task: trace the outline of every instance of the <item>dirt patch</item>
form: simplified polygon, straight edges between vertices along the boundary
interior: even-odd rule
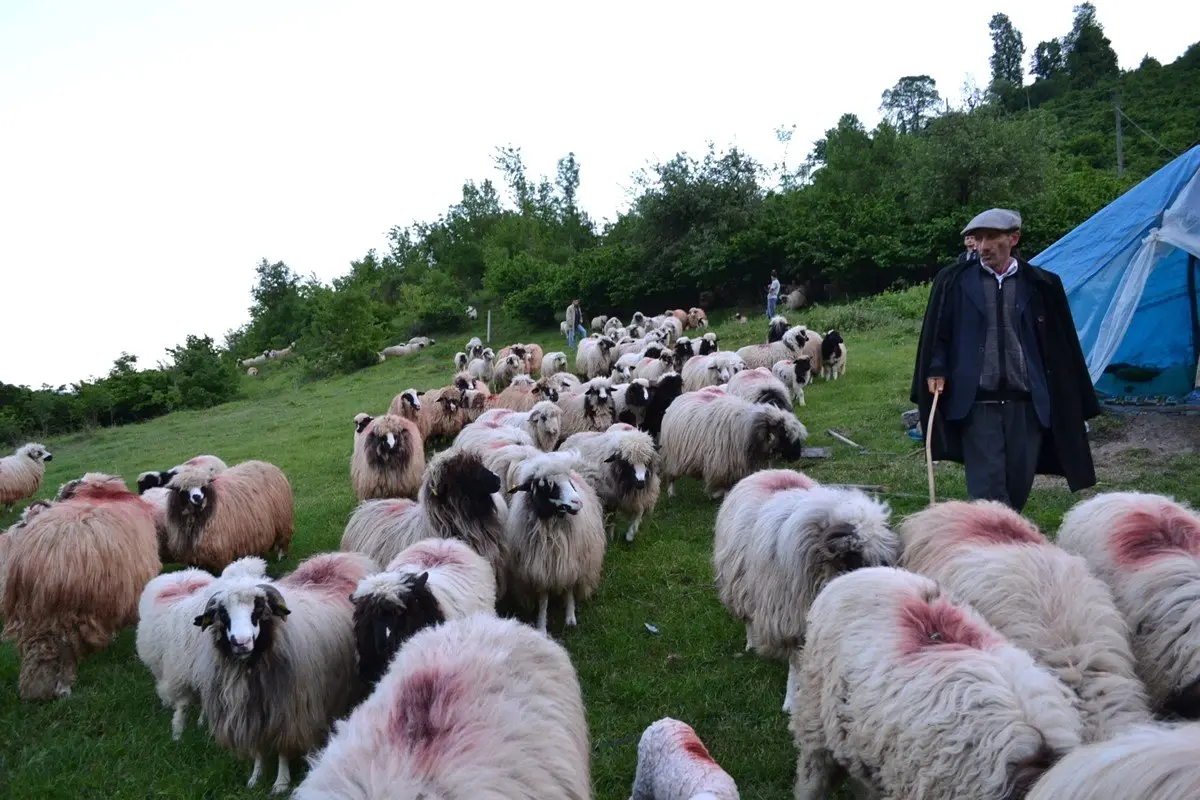
[[[1145,451],[1155,456],[1170,456],[1194,454],[1200,451],[1200,416],[1184,414],[1147,412],[1102,417],[1100,425],[1093,421],[1092,454],[1097,466],[1109,464],[1126,452],[1133,450]]]

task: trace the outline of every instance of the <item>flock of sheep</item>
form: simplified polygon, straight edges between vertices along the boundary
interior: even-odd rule
[[[776,317],[763,344],[722,352],[700,309],[630,320],[596,319],[569,372],[566,354],[518,343],[494,353],[475,338],[456,357],[454,382],[437,390],[400,392],[383,415],[357,414],[349,470],[357,500],[337,552],[315,554],[280,579],[268,576],[264,556],[285,557],[293,536],[291,485],[280,469],[259,460],[230,466],[211,454],[138,476],[136,494],[116,477],[91,472],[62,486],[54,501],[35,501],[0,541],[0,612],[21,659],[20,695],[28,700],[69,696],[79,663],[129,625],[178,739],[192,705],[217,744],[254,763],[249,786],[259,783],[271,755],[278,763],[273,792],[288,792],[295,758],[310,761],[296,798],[591,797],[589,738],[578,677],[565,649],[547,636],[550,602],[561,602],[565,626],[579,625],[579,608],[597,588],[617,515],[628,518],[627,542],[679,477],[699,477],[719,505],[711,560],[719,602],[746,627],[746,649],[789,663],[784,701],[798,753],[796,798],[824,798],[846,777],[878,796],[901,798],[1179,798],[1200,795],[1200,725],[1164,721],[1200,715],[1200,516],[1168,498],[1133,493],[1097,495],[1068,512],[1054,545],[1020,515],[992,502],[942,502],[892,525],[889,506],[855,488],[826,485],[770,462],[798,458],[807,433],[793,411],[813,373],[833,380],[845,373],[846,346],[836,330],[821,336]],[[686,723],[664,717],[641,738],[632,800],[732,800],[739,790]],[[32,443],[0,461],[0,506],[36,494],[51,453]],[[537,617],[534,627],[496,614],[498,603]],[[446,446],[426,461],[426,445],[440,440]],[[187,567],[162,574],[164,562]]]

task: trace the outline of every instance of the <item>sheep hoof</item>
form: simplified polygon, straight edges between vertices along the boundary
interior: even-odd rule
[[[56,685],[54,695],[60,699],[65,699],[70,697],[72,693],[71,686],[60,683]]]
[[[285,783],[281,784],[277,783],[272,786],[269,795],[280,795],[285,794],[289,791],[290,783]]]
[[[566,627],[577,627],[577,620],[574,614],[568,615],[565,620]]]
[[[635,532],[632,528],[626,532],[625,537],[626,542],[631,544],[634,542]]]

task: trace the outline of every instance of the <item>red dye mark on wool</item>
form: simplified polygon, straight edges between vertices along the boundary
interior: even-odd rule
[[[349,596],[354,591],[361,575],[353,574],[359,572],[347,560],[343,554],[327,554],[315,557],[297,567],[295,571],[280,580],[280,584],[298,588],[305,588]]]
[[[902,655],[913,655],[921,652],[969,649],[983,650],[992,647],[998,640],[994,635],[969,618],[966,612],[942,596],[930,602],[918,597],[910,597],[901,602],[899,609],[900,650]]]
[[[192,595],[211,584],[213,580],[211,577],[193,576],[182,581],[168,586],[157,596],[155,602],[164,605],[172,603],[178,600]]]
[[[398,688],[386,727],[388,737],[395,746],[404,748],[411,752],[418,768],[423,771],[431,769],[439,758],[461,742],[455,741],[465,733],[462,714],[465,695],[464,684],[460,675],[436,666],[427,666],[416,670],[406,678]]]
[[[962,538],[994,544],[1046,544],[1045,540],[1032,524],[1016,513],[1007,509],[988,506],[969,505],[964,503],[962,507],[961,525],[960,529]]]
[[[693,730],[689,728],[682,728],[677,731],[676,738],[682,750],[693,760],[709,763],[715,763],[706,747]]]
[[[1115,563],[1123,568],[1138,569],[1162,558],[1174,556],[1200,557],[1200,525],[1196,518],[1177,507],[1163,504],[1153,508],[1132,510],[1118,516],[1109,530],[1109,543]]]
[[[755,478],[752,486],[756,489],[766,492],[777,492],[795,489],[812,489],[816,484],[812,479],[802,473],[786,470],[775,470],[764,473],[760,473],[761,477]]]

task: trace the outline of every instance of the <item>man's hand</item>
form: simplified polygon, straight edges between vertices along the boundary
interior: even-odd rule
[[[945,379],[940,377],[928,378],[927,383],[928,391],[932,394],[939,394],[944,392],[945,386]]]

